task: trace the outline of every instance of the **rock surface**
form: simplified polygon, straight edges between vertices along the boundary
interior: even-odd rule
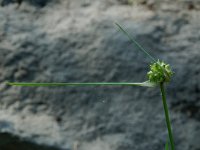
[[[20,7],[16,8],[15,4],[0,8],[0,101],[0,129],[1,133],[0,138],[7,134],[19,137],[25,146],[28,140],[37,145],[47,145],[49,150],[53,147],[66,150],[148,150],[157,150],[164,149],[167,133],[162,105],[160,98],[159,89],[149,89],[138,87],[61,87],[43,87],[33,88],[7,86],[5,81],[53,82],[96,82],[100,81],[111,82],[138,82],[146,80],[146,74],[150,60],[133,45],[129,41],[126,37],[113,26],[113,22],[119,22],[154,56],[171,64],[175,73],[172,83],[168,87],[168,100],[177,150],[199,150],[200,124],[200,51],[199,41],[200,37],[200,15],[198,3],[175,2],[164,2],[157,7],[151,7],[143,3],[136,6],[123,5],[116,0],[105,0],[101,1],[95,0],[70,0],[49,3],[42,9],[24,2]],[[8,148],[13,145],[8,142],[8,144],[1,144],[0,149],[10,150]],[[18,150],[18,146],[11,150]],[[36,150],[43,150],[41,146]],[[152,5],[157,5],[154,1]]]

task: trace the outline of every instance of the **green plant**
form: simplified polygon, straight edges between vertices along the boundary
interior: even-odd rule
[[[169,115],[168,108],[166,100],[166,96],[165,87],[164,88],[165,83],[169,82],[173,73],[171,70],[170,66],[162,61],[157,60],[152,56],[136,41],[131,37],[129,33],[122,28],[117,22],[116,24],[117,26],[129,39],[131,41],[144,53],[153,61],[151,65],[150,66],[150,70],[147,74],[148,80],[144,82],[140,83],[127,83],[123,82],[119,83],[113,82],[104,83],[106,82],[88,83],[29,83],[21,82],[23,83],[17,82],[10,82],[6,83],[9,85],[16,86],[92,86],[101,85],[108,86],[112,85],[125,86],[137,86],[154,87],[159,86],[161,92],[163,105],[168,133],[171,150],[175,150],[174,142],[173,137],[170,120]],[[168,138],[167,141],[165,145],[165,150],[169,150],[168,142]]]

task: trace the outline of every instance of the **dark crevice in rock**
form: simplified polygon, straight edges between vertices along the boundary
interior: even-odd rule
[[[62,150],[60,149],[55,147],[49,146],[39,145],[35,143],[31,142],[28,141],[12,135],[8,133],[0,133],[0,150]]]
[[[39,7],[43,7],[47,5],[47,3],[48,3],[52,0],[2,0],[1,2],[1,6],[6,6],[13,3],[18,3],[16,4],[21,5],[23,2],[27,2],[32,5]]]

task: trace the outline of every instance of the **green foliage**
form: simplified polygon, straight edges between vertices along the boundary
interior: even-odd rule
[[[135,0],[128,0],[128,4],[131,5],[133,5],[134,1]]]

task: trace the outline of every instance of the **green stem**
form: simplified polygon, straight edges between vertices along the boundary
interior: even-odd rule
[[[172,132],[170,120],[169,115],[168,108],[166,100],[166,91],[165,93],[164,83],[160,83],[160,88],[162,96],[162,100],[164,109],[166,122],[168,130],[169,140],[170,140],[171,150],[175,150],[174,141]]]

